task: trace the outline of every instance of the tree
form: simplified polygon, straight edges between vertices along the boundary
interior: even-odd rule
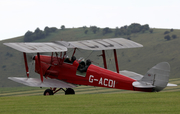
[[[55,27],[51,27],[50,30],[50,32],[54,32],[58,29]]]
[[[32,39],[33,32],[29,31],[27,31],[24,36],[24,42],[30,42],[34,39]]]
[[[30,37],[33,33],[34,32],[28,31],[27,31],[24,36],[26,37]]]
[[[86,29],[84,33],[87,34],[88,30],[87,31]]]
[[[64,30],[65,28],[64,24],[63,26],[62,24],[61,29]]]
[[[95,26],[90,26],[91,32],[92,30],[95,35],[96,33],[98,30],[99,29]]]
[[[146,30],[145,31],[150,29],[149,25],[147,24],[143,25],[141,27],[142,30]]]
[[[83,25],[83,29],[86,29],[88,27],[84,26]]]
[[[116,27],[115,32],[115,36],[116,38],[119,34],[119,29],[120,28]]]
[[[103,35],[108,34],[106,33],[111,33],[113,31],[109,28],[107,27],[103,29]]]
[[[172,38],[175,39],[177,38],[177,35],[172,35]]]
[[[165,36],[165,34],[169,34],[169,31],[165,31],[164,34]]]
[[[35,31],[33,32],[35,33],[39,33],[41,30],[37,27]]]
[[[141,26],[141,30],[143,33],[147,30],[149,30],[149,26],[150,25],[146,24]]]
[[[49,35],[50,31],[50,29],[47,25],[44,29],[44,31],[46,36]]]
[[[142,29],[140,24],[136,23],[132,23],[128,28],[132,33],[136,33],[141,31],[141,29]]]
[[[149,32],[152,33],[153,33],[153,29],[150,29]]]
[[[171,37],[169,35],[167,35],[163,38],[166,39],[167,41],[171,40]]]
[[[35,35],[35,37],[33,37],[33,40],[41,39],[45,37],[45,35],[42,30],[41,30],[38,28],[37,28],[34,33]]]
[[[169,31],[173,32],[173,28]]]

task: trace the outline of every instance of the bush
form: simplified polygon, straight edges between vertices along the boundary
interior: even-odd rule
[[[153,33],[153,29],[150,29],[149,32],[152,33]]]
[[[164,34],[165,36],[165,34],[169,34],[170,32],[169,31],[165,31]]]
[[[47,25],[44,29],[44,31],[43,31],[38,28],[35,29],[34,33],[30,31],[27,31],[24,36],[24,42],[30,42],[35,40],[42,39],[49,35],[49,33],[54,32],[58,29],[55,27],[51,27],[50,29]]]
[[[169,35],[167,35],[163,38],[166,39],[167,41],[171,40],[171,37]]]
[[[173,28],[169,31],[173,32]]]
[[[27,31],[24,36],[24,42],[31,42],[33,39],[32,40],[33,32],[29,31]]]
[[[84,33],[87,34],[88,30],[87,31],[86,29]]]
[[[144,33],[146,31],[150,29],[148,24],[142,25],[141,25],[137,23],[132,23],[132,24],[128,26],[126,25],[120,28],[120,29],[117,27],[116,26],[115,32],[115,36],[122,35],[130,35],[132,33],[136,33],[140,32]]]
[[[64,24],[63,26],[62,24],[61,29],[64,30],[65,28]]]
[[[177,38],[177,35],[172,35],[172,38],[175,39]]]
[[[106,33],[111,33],[113,31],[109,28],[107,27],[103,29],[103,35],[108,34]]]

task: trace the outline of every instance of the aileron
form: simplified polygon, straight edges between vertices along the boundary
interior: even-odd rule
[[[63,46],[53,43],[49,42],[45,42],[47,43],[5,43],[3,44],[19,51],[29,53],[45,52],[62,52],[67,51],[67,48]]]

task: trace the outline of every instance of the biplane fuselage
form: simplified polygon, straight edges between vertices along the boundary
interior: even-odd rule
[[[65,61],[61,58],[57,57],[45,56],[41,55],[40,57],[41,59],[41,63],[43,75],[47,78],[48,76],[48,78],[61,80],[66,82],[78,85],[85,85],[103,87],[112,88],[128,90],[141,91],[151,92],[152,90],[152,88],[148,88],[144,89],[137,88],[132,85],[132,83],[136,81],[136,80],[133,79],[122,75],[118,73],[114,72],[104,68],[102,68],[93,64],[91,64],[88,68],[86,72],[82,72],[78,71],[79,62],[82,62],[76,60],[72,63],[64,62]],[[35,72],[39,73],[40,75],[40,68],[39,66],[37,57],[35,57],[36,64],[35,67]]]

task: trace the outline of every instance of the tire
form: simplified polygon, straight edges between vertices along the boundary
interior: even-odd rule
[[[46,89],[44,92],[44,96],[51,95],[53,95],[54,94],[52,90],[50,89]]]
[[[65,92],[65,95],[71,95],[75,94],[75,91],[71,88],[67,88]]]

